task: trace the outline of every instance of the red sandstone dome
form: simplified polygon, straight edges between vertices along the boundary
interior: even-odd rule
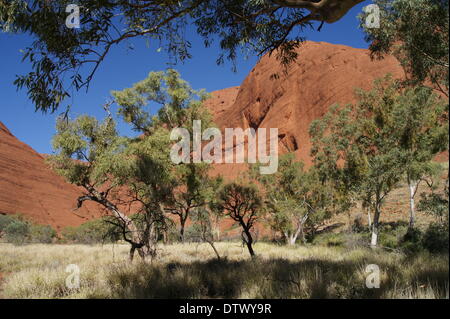
[[[382,60],[371,60],[368,50],[320,42],[305,42],[299,49],[299,58],[288,67],[287,74],[275,58],[267,55],[260,60],[240,86],[214,92],[212,98],[206,103],[213,113],[215,122],[222,128],[226,127],[259,128],[278,128],[280,153],[291,151],[295,152],[298,159],[303,159],[306,163],[310,163],[310,144],[308,130],[311,122],[325,114],[330,106],[336,103],[350,103],[355,101],[354,92],[356,88],[370,89],[374,79],[389,73],[398,78],[403,77],[403,71],[398,61],[393,57],[389,56]],[[244,164],[220,164],[215,167],[215,172],[231,178],[236,176],[247,166]]]
[[[58,229],[65,226],[78,225],[90,219],[100,216],[102,210],[96,204],[89,203],[75,212],[73,210],[76,206],[76,200],[81,194],[81,190],[65,181],[47,166],[44,157],[25,144],[20,141],[0,122],[0,214],[20,214],[40,224],[48,224]]]

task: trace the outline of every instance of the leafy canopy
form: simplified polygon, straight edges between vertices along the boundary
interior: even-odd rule
[[[104,60],[113,46],[136,37],[146,38],[150,43],[167,52],[174,61],[183,61],[191,57],[191,44],[186,37],[186,29],[192,25],[203,39],[206,47],[217,39],[222,50],[216,61],[221,64],[226,59],[234,61],[240,48],[246,54],[262,54],[279,48],[282,61],[287,62],[296,57],[295,49],[303,39],[302,32],[305,28],[313,28],[312,21],[332,23],[344,16],[350,8],[364,0],[230,0],[226,1],[214,0],[77,0],[80,10],[80,29],[70,29],[65,26],[65,21],[68,15],[65,11],[67,5],[74,1],[68,0],[0,0],[0,30],[8,32],[25,33],[29,34],[36,40],[25,49],[23,59],[31,63],[32,71],[27,74],[18,76],[14,84],[19,88],[25,88],[37,109],[44,112],[56,110],[73,89],[87,88],[97,69]]]
[[[370,44],[370,49],[374,57],[382,57],[386,54],[394,54],[401,63],[407,72],[409,85],[430,84],[436,89],[448,97],[449,81],[449,5],[448,0],[377,0],[373,1],[380,7],[380,28],[367,28],[364,23],[365,15],[361,16],[361,25],[366,34],[366,39]]]
[[[294,153],[288,153],[280,156],[278,169],[276,173],[268,175],[260,175],[256,164],[252,168],[252,176],[257,180],[261,187],[265,204],[265,208],[268,213],[268,218],[272,229],[279,232],[287,238],[297,238],[304,227],[308,227],[312,230],[325,219],[331,216],[332,200],[333,192],[331,188],[321,182],[317,173],[313,168],[306,170],[303,162],[296,161]]]
[[[399,124],[395,114],[398,85],[389,77],[375,81],[375,88],[370,91],[357,91],[358,103],[345,106],[334,105],[322,119],[313,122],[310,129],[313,145],[311,152],[316,166],[323,178],[334,181],[338,189],[346,197],[364,199],[370,206],[375,205],[379,208],[381,201],[395,186],[399,180],[403,169],[399,164],[402,154],[395,134]]]

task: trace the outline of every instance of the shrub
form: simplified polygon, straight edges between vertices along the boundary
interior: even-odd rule
[[[7,242],[19,245],[29,241],[29,238],[30,226],[28,222],[20,220],[21,219],[13,219],[5,228],[5,233]]]
[[[0,236],[1,238],[3,233],[4,234],[6,227],[13,221],[13,217],[12,217],[8,215],[4,215],[0,214]]]
[[[448,225],[444,225],[440,223],[431,223],[428,227],[423,236],[422,240],[422,244],[424,248],[433,253],[437,253],[446,252],[448,253],[449,249],[449,230]]]
[[[53,239],[56,238],[56,232],[51,226],[47,225],[42,225],[34,224],[29,228],[30,236],[31,241],[35,243],[52,243]]]
[[[367,246],[369,241],[369,232],[364,232],[360,231],[362,232],[350,232],[344,235],[344,246],[349,249],[355,249]]]
[[[423,250],[422,242],[422,238],[423,234],[421,230],[417,228],[410,229],[408,228],[404,234],[400,239],[398,244],[399,246],[404,252],[409,253],[416,253],[422,250]]]
[[[166,239],[168,243],[172,243],[179,242],[180,240],[180,230],[175,227],[169,227],[167,231],[166,232]],[[190,227],[188,227],[185,231],[185,239],[186,241],[190,241],[191,240],[190,236],[191,236],[190,232]]]
[[[107,218],[102,218],[100,219],[92,220],[75,227],[70,226],[63,229],[62,234],[63,238],[68,241],[83,244],[92,244],[108,242],[113,242],[118,240],[118,235],[117,230],[115,226],[107,222]]]
[[[12,215],[8,216],[4,215],[0,215],[0,237],[5,238],[7,242],[15,244],[23,244],[28,242],[41,243],[51,243],[56,236],[56,232],[51,226],[47,225],[42,225],[36,224],[26,220],[20,215]]]

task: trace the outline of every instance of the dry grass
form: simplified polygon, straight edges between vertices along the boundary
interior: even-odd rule
[[[127,263],[128,245],[89,246],[85,245],[36,245],[16,246],[0,243],[0,297],[5,298],[285,298],[449,298],[449,263],[448,256],[434,256],[425,253],[413,256],[387,252],[362,249],[348,250],[343,248],[314,246],[285,247],[262,243],[256,244],[257,259],[250,260],[248,252],[237,243],[218,243],[217,248],[223,257],[223,261],[217,261],[210,247],[204,244],[175,244],[160,247],[159,258],[150,263],[137,260],[132,264]],[[365,269],[368,264],[377,264],[381,271],[380,289],[368,289],[365,285],[366,275]],[[80,289],[67,289],[65,282],[68,275],[65,271],[68,264],[77,264],[80,269]]]

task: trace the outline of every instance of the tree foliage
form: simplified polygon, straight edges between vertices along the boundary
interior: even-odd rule
[[[376,81],[373,90],[357,92],[358,103],[343,107],[334,105],[325,117],[312,123],[310,131],[313,142],[312,154],[319,171],[323,172],[325,176],[341,185],[348,195],[364,202],[374,213],[372,240],[374,246],[377,241],[379,219],[384,199],[396,186],[404,174],[420,174],[435,154],[446,147],[447,143],[445,139],[448,131],[448,124],[438,121],[445,113],[445,108],[430,91],[423,88],[417,88],[402,90],[398,82],[388,76]]]
[[[68,226],[62,229],[61,235],[64,241],[82,244],[87,244],[91,245],[94,244],[114,242],[118,241],[121,237],[121,229],[113,225],[108,221],[115,222],[111,217],[105,217],[88,221],[78,226]]]
[[[288,153],[280,156],[279,161],[278,170],[275,174],[263,175],[258,174],[258,168],[256,164],[252,169],[252,174],[254,178],[261,186],[264,196],[265,208],[268,213],[267,219],[273,230],[280,232],[283,236],[287,244],[294,245],[300,235],[305,242],[305,233],[309,230],[311,236],[316,229],[323,221],[331,216],[332,210],[332,189],[321,183],[316,172],[312,167],[309,171],[305,171],[303,162],[296,161],[293,153]]]
[[[170,128],[184,125],[188,127],[192,117],[208,113],[201,107],[203,93],[199,93],[200,98],[196,99],[197,94],[173,69],[166,72],[151,72],[146,79],[137,83],[131,88],[111,92],[118,107],[118,115],[142,135],[138,137],[121,136],[117,133],[115,120],[106,106],[108,116],[101,122],[94,118],[85,115],[71,121],[60,118],[57,124],[57,133],[52,143],[57,154],[50,158],[56,170],[70,182],[82,187],[86,194],[78,199],[78,208],[87,200],[93,201],[103,206],[113,219],[109,221],[121,230],[123,239],[131,245],[130,258],[136,249],[142,257],[156,254],[156,242],[160,233],[167,229],[169,221],[165,214],[169,208],[172,208],[177,197],[177,189],[190,183],[189,179],[178,180],[177,170],[170,158],[170,150],[173,143],[170,139]],[[152,115],[149,109],[151,102],[161,107],[156,115]],[[124,212],[124,207],[128,207],[132,210],[133,218]],[[198,170],[194,170],[196,178]]]
[[[421,199],[418,206],[418,210],[426,213],[436,218],[437,222],[441,225],[448,228],[449,224],[449,187],[448,176],[445,184],[443,192],[438,192],[439,182],[440,176],[439,176],[433,180],[429,184],[431,191],[430,193],[421,193]]]
[[[242,238],[246,245],[251,256],[254,257],[253,243],[254,241],[252,231],[256,221],[261,217],[263,203],[256,187],[252,185],[246,185],[234,182],[225,184],[219,192],[218,195],[217,201],[214,202],[213,207],[218,213],[222,213],[234,220],[242,229]]]
[[[34,42],[24,50],[23,60],[30,61],[33,70],[27,74],[18,76],[15,83],[18,88],[26,88],[29,96],[39,111],[55,111],[65,98],[69,96],[72,89],[88,88],[95,73],[110,51],[113,46],[137,37],[142,37],[162,48],[175,60],[184,60],[190,58],[191,43],[186,37],[186,29],[192,24],[207,46],[217,39],[222,51],[218,57],[217,62],[221,63],[226,59],[235,60],[240,49],[247,53],[255,53],[262,54],[279,48],[282,61],[288,62],[296,57],[295,49],[303,39],[302,32],[304,28],[313,28],[312,21],[332,23],[340,19],[351,7],[364,0],[234,0],[230,1],[208,0],[80,0],[76,3],[80,6],[80,29],[70,29],[65,26],[65,21],[68,15],[65,11],[66,6],[72,2],[68,0],[0,0],[0,30],[5,31],[30,34],[34,38]]]
[[[449,45],[448,41],[449,33],[449,4],[447,0],[376,0],[373,2],[380,7],[380,28],[367,28],[363,22],[361,25],[366,33],[366,39],[370,44],[370,49],[374,57],[382,57],[387,54],[393,53],[402,64],[407,72],[408,77],[407,81],[409,85],[430,84],[448,97],[449,81]],[[361,22],[365,21],[365,15],[361,15]]]
[[[151,136],[154,131],[162,127],[168,130],[180,127],[186,128],[192,137],[193,131],[193,120],[199,120],[205,128],[214,126],[211,116],[202,103],[208,96],[203,90],[197,91],[193,90],[186,81],[182,80],[175,70],[170,69],[165,72],[151,72],[149,77],[121,91],[113,91],[112,95],[120,106],[119,113],[127,123],[131,125],[134,130]],[[205,206],[211,193],[214,182],[207,176],[211,164],[203,163],[184,163],[172,168],[171,175],[174,190],[170,195],[170,204],[164,209],[174,215],[178,216],[180,224],[180,238],[183,242],[186,222],[192,209]],[[151,114],[147,107],[150,102],[156,104],[159,108],[156,116]]]

